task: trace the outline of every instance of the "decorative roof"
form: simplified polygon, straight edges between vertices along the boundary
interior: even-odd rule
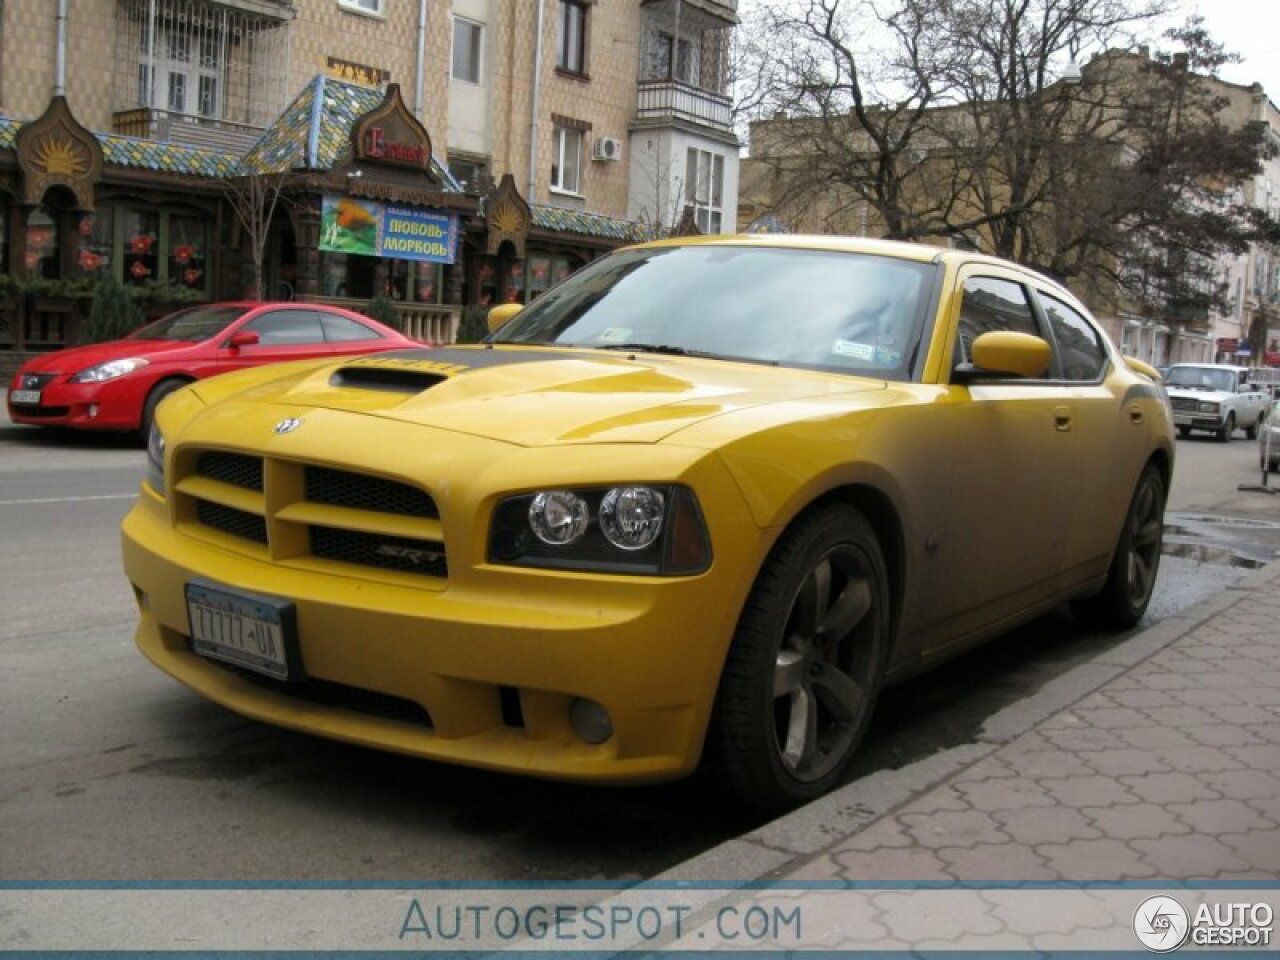
[[[201,148],[189,147],[166,142],[99,133],[97,137],[102,146],[105,161],[113,165],[148,169],[156,171],[219,178],[230,176],[236,167],[236,155]]]
[[[110,164],[170,173],[216,177],[230,176],[236,167],[237,159],[234,155],[211,150],[112,134],[94,133],[102,148],[104,161]],[[26,124],[0,117],[0,149],[16,149],[17,132]]]
[[[563,208],[538,205],[531,205],[532,221],[534,226],[555,231],[569,232],[627,242],[640,242],[658,238],[663,233],[643,223]]]
[[[351,130],[358,119],[383,104],[384,94],[379,90],[317,75],[298,95],[239,162],[234,175],[284,172],[295,169],[328,170],[334,166],[349,143]],[[462,188],[438,159],[432,156],[431,169],[447,191],[461,192]]]

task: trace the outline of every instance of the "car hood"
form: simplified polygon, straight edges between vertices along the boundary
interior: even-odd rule
[[[78,372],[105,361],[128,357],[143,357],[154,358],[160,355],[190,348],[193,343],[184,341],[140,340],[118,340],[102,343],[64,349],[40,355],[26,362],[22,369],[24,373],[53,373],[68,374]]]
[[[1230,392],[1208,389],[1166,385],[1165,389],[1170,398],[1176,397],[1191,398],[1212,402],[1221,402],[1236,395]]]
[[[307,408],[339,410],[429,426],[525,446],[609,442],[653,443],[709,418],[760,405],[834,394],[885,389],[885,381],[739,362],[555,348],[468,347],[392,352],[305,368],[293,375],[265,382],[236,395],[234,402],[279,405],[281,417],[304,415]]]

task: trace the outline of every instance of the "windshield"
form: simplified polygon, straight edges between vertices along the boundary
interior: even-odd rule
[[[129,339],[184,341],[201,341],[216,335],[248,311],[248,307],[214,306],[196,306],[176,312],[139,329],[130,335]]]
[[[1231,392],[1235,390],[1236,375],[1234,371],[1206,366],[1179,365],[1171,368],[1166,381],[1167,386],[1192,388],[1219,391]]]
[[[494,335],[493,342],[556,345],[694,355],[828,369],[905,381],[922,331],[934,265],[865,254],[724,245],[693,245],[624,251],[596,260],[534,302]]]

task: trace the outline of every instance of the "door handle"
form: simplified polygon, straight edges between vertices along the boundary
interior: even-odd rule
[[[1053,413],[1056,430],[1060,432],[1066,432],[1070,430],[1072,425],[1072,412],[1070,407],[1064,406],[1059,406],[1054,408]]]

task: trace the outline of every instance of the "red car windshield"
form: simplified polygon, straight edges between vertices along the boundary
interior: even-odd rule
[[[248,307],[234,306],[196,306],[176,312],[141,328],[129,335],[129,339],[183,341],[202,341],[218,334],[248,311]]]

